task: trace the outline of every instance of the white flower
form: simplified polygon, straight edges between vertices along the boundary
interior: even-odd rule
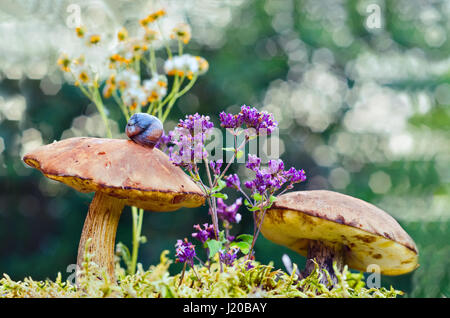
[[[164,67],[166,74],[171,75],[175,75],[191,77],[195,74],[200,75],[206,72],[207,68],[208,68],[208,64],[205,59],[187,54],[183,54],[185,55],[177,56],[173,57],[165,62]]]
[[[125,70],[118,73],[116,78],[117,80],[118,86],[121,88],[135,88],[140,86],[140,77],[133,71],[129,70]]]
[[[146,80],[143,81],[143,89],[146,93],[150,102],[157,100],[161,100],[167,93],[167,78],[163,75],[153,74],[153,78]]]
[[[122,96],[124,103],[131,108],[136,108],[138,104],[145,105],[147,102],[147,95],[145,91],[140,86],[138,87],[130,87],[125,89]]]
[[[76,80],[76,84],[91,84],[95,77],[95,74],[90,67],[87,66],[82,59],[77,59],[79,60],[74,60],[71,64],[70,69],[72,73]]]

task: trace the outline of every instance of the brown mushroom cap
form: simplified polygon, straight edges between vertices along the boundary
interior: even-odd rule
[[[128,140],[79,137],[81,138],[71,138],[43,146],[25,155],[23,159],[27,164],[39,170],[49,178],[62,182],[81,192],[94,192],[101,191],[111,196],[125,200],[124,204],[152,211],[171,211],[184,207],[196,207],[202,205],[206,199],[199,188],[180,168],[173,165],[169,160],[168,156],[156,148],[152,149],[142,146]]]
[[[345,246],[344,262],[351,268],[366,271],[368,265],[373,264],[380,266],[381,274],[390,275],[400,275],[411,271],[418,267],[418,250],[413,240],[389,214],[371,204],[356,198],[335,192],[320,190],[318,191],[310,191],[292,192],[279,196],[274,204],[266,213],[261,231],[266,238],[278,244],[286,246],[302,255],[307,257],[308,243],[312,240],[341,244]]]

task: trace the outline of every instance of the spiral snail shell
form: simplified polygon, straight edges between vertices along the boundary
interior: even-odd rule
[[[152,115],[145,113],[137,113],[132,115],[127,123],[125,131],[128,137],[135,142],[140,145],[152,148],[156,145],[163,133],[163,125],[161,121],[156,117]]]

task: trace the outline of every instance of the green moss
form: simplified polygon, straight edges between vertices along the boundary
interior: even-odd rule
[[[118,280],[118,286],[109,282],[104,272],[100,271],[96,265],[90,261],[91,255],[86,254],[81,273],[79,288],[62,281],[60,272],[55,281],[35,281],[30,278],[26,278],[22,281],[14,282],[6,273],[0,281],[0,297],[9,298],[17,298],[38,297],[42,298],[65,297],[159,297],[167,298],[186,297],[196,298],[217,297],[233,298],[238,297],[356,297],[360,298],[371,297],[395,297],[403,293],[394,289],[376,288],[367,289],[363,280],[363,275],[351,273],[346,268],[341,272],[337,272],[339,283],[330,290],[324,285],[319,283],[321,273],[317,267],[309,277],[299,280],[295,268],[292,275],[273,268],[272,264],[266,265],[253,262],[254,268],[247,269],[244,259],[240,259],[231,267],[226,267],[221,274],[217,263],[213,263],[209,268],[202,266],[195,266],[195,271],[191,269],[187,270],[181,282],[181,273],[171,277],[168,270],[172,262],[167,256],[169,252],[165,250],[161,255],[160,264],[152,266],[146,271],[139,266],[136,275],[126,275],[124,270],[117,261],[116,268],[116,273]]]

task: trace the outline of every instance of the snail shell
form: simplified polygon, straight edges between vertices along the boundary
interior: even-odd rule
[[[154,147],[161,137],[163,133],[163,125],[160,120],[156,117],[146,113],[137,113],[132,115],[127,123],[125,131],[128,137],[135,142],[140,145],[152,148]]]

